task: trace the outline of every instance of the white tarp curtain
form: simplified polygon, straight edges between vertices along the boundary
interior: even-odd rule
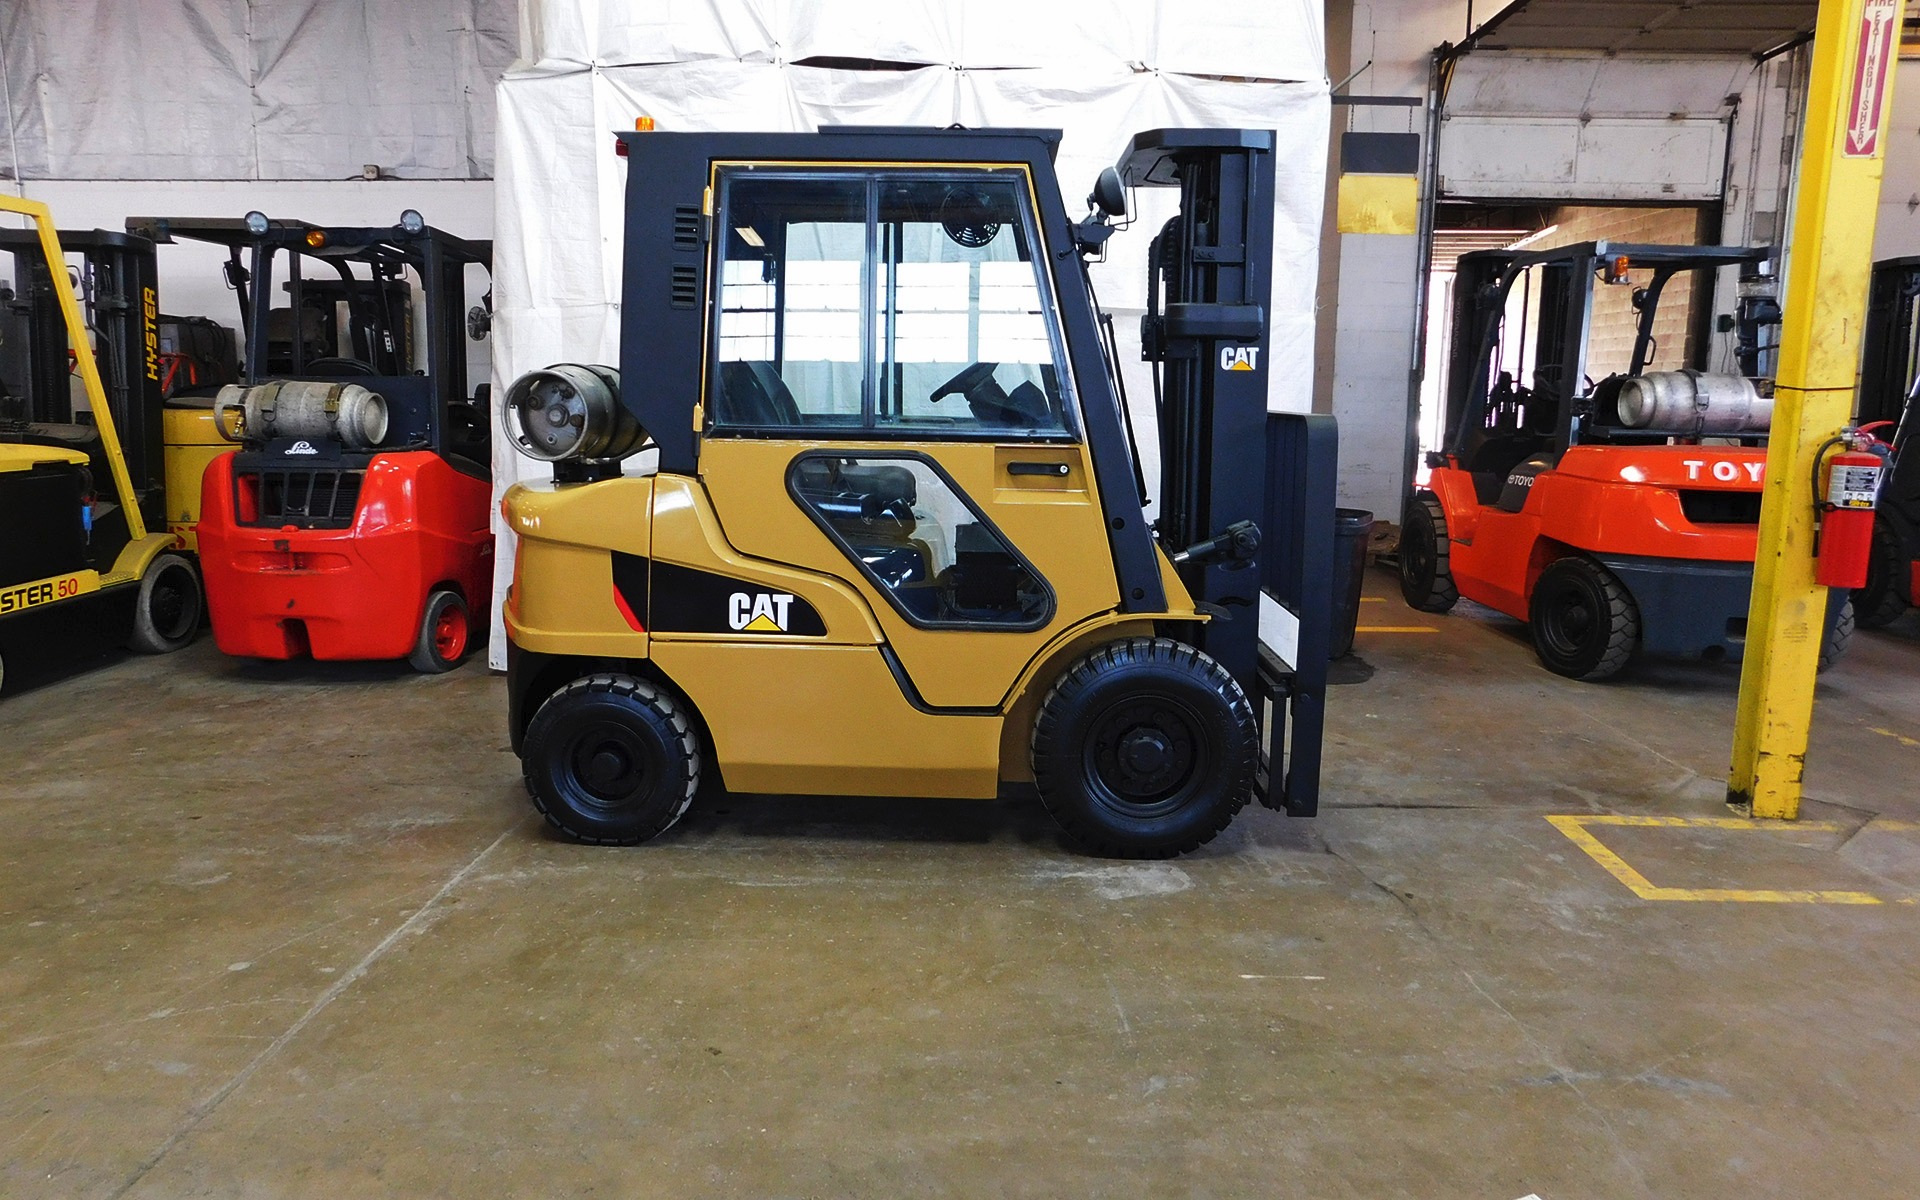
[[[493,175],[494,86],[517,52],[515,0],[27,0],[0,0],[0,72],[8,101],[9,131],[0,140],[0,177],[19,179],[156,179],[319,180],[358,177],[367,163],[399,178],[484,179]]]
[[[613,154],[613,134],[644,114],[670,130],[811,131],[826,123],[1053,127],[1064,131],[1057,169],[1070,211],[1077,215],[1099,169],[1113,163],[1133,132],[1168,126],[1255,127],[1278,132],[1271,408],[1310,409],[1315,301],[1329,112],[1319,3],[1299,0],[1256,5],[1149,0],[1105,4],[1064,0],[923,0],[636,4],[594,0],[524,0],[521,35],[526,61],[509,71],[499,88],[494,350],[496,396],[518,373],[560,361],[617,363],[625,164]],[[1134,226],[1111,239],[1107,262],[1092,271],[1100,300],[1116,317],[1137,426],[1145,437],[1152,428],[1150,384],[1137,355],[1137,315],[1145,303],[1147,241],[1174,209],[1165,189],[1141,191]],[[549,472],[495,438],[495,497],[516,480]],[[510,580],[513,546],[495,514],[498,545],[493,666],[505,665],[498,605]],[[851,60],[889,63],[894,69],[854,67]]]

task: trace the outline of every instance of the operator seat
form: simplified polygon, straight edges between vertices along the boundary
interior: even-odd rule
[[[792,393],[771,363],[757,360],[736,360],[721,363],[721,389],[717,417],[722,423],[752,426],[798,426],[804,422]]]
[[[1008,395],[1007,409],[1016,426],[1024,428],[1042,428],[1052,424],[1045,395],[1032,381],[1025,381],[1016,386]]]

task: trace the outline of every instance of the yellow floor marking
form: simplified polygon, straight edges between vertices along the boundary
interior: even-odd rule
[[[1438,633],[1437,627],[1416,626],[1368,626],[1362,625],[1356,627],[1356,633],[1393,633],[1397,634],[1414,633]]]
[[[1673,817],[1614,815],[1548,815],[1546,820],[1641,899],[1667,901],[1878,905],[1884,903],[1879,897],[1860,891],[1708,888],[1672,888],[1655,885],[1585,828],[1590,824],[1622,827],[1699,828],[1785,832],[1845,832],[1849,827],[1840,823],[1824,821],[1764,821],[1735,817]],[[1876,822],[1875,828],[1900,828],[1913,822]]]
[[[1888,729],[1877,727],[1871,727],[1872,732],[1897,741],[1903,746],[1910,748],[1920,748],[1920,739],[1905,736]]]
[[[1387,601],[1385,597],[1362,596],[1360,602],[1367,603],[1383,603]]]

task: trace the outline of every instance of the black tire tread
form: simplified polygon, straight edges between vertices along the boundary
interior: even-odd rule
[[[1879,587],[1863,587],[1852,592],[1855,619],[1859,627],[1869,629],[1883,628],[1902,617],[1909,606],[1900,589],[1897,572],[1911,569],[1897,537],[1888,526],[1884,517],[1877,517],[1871,550],[1874,560],[1874,571],[1869,583],[1877,583]]]
[[[409,666],[422,674],[440,674],[455,669],[472,650],[471,614],[458,592],[442,588],[430,592],[424,609],[421,627],[417,632],[415,644],[408,657]],[[441,660],[433,643],[433,629],[435,622],[435,611],[442,597],[447,597],[458,607],[469,623],[468,642],[459,659],[449,662]]]
[[[1259,735],[1250,703],[1234,678],[1210,656],[1189,645],[1166,638],[1135,637],[1106,644],[1077,660],[1056,680],[1041,703],[1032,738],[1030,761],[1041,800],[1049,813],[1071,838],[1099,856],[1128,859],[1159,859],[1180,856],[1216,838],[1251,798]],[[1061,698],[1091,686],[1103,674],[1136,663],[1156,661],[1191,671],[1226,704],[1233,719],[1248,732],[1243,760],[1232,765],[1234,777],[1243,781],[1226,803],[1219,806],[1213,821],[1176,843],[1150,847],[1116,841],[1099,828],[1053,802],[1059,786],[1052,767],[1060,733]]]
[[[1841,608],[1830,627],[1825,631],[1817,666],[1817,672],[1824,672],[1837,663],[1845,654],[1857,625],[1857,617],[1851,597],[1843,598]]]
[[[1567,676],[1585,681],[1600,681],[1617,675],[1628,665],[1638,647],[1641,631],[1638,610],[1629,592],[1613,573],[1597,562],[1580,555],[1573,555],[1559,560],[1546,569],[1551,572],[1565,563],[1580,564],[1575,569],[1587,571],[1597,578],[1608,607],[1609,636],[1606,652],[1594,666],[1581,674]],[[1539,654],[1537,633],[1535,650]],[[1545,654],[1540,654],[1541,661],[1545,664]]]
[[[681,750],[691,765],[683,797],[669,815],[650,830],[623,837],[583,834],[569,827],[546,803],[535,783],[533,771],[523,763],[523,781],[535,807],[550,824],[575,840],[589,845],[630,846],[650,840],[673,826],[688,811],[700,786],[701,770],[698,742],[689,717],[665,691],[646,681],[632,676],[610,673],[600,673],[577,679],[548,696],[541,707],[563,696],[591,693],[622,695],[651,709],[665,720],[680,743]],[[540,719],[536,710],[534,723]]]
[[[1403,596],[1407,603],[1416,610],[1432,613],[1446,613],[1458,603],[1459,594],[1450,569],[1450,544],[1444,506],[1432,491],[1415,492],[1408,506],[1407,526],[1411,526],[1416,508],[1425,514],[1425,519],[1433,532],[1435,548],[1435,566],[1432,578],[1422,590],[1408,577],[1404,549],[1401,558],[1402,567],[1400,574]],[[1402,538],[1403,544],[1408,532],[1403,528]]]
[[[138,585],[139,590],[133,626],[127,642],[128,649],[145,654],[172,653],[190,644],[199,633],[201,622],[200,616],[205,602],[205,585],[195,562],[181,554],[161,553],[150,562]],[[195,588],[192,603],[194,617],[185,634],[177,640],[167,638],[153,625],[148,609],[151,589],[162,570],[184,569],[192,576]]]

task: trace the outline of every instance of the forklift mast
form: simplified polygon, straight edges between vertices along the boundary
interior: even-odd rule
[[[1160,129],[1135,136],[1117,167],[1126,186],[1179,188],[1180,209],[1153,238],[1149,252],[1148,309],[1141,326],[1142,358],[1154,364],[1162,465],[1156,525],[1163,548],[1176,556],[1227,534],[1228,544],[1192,554],[1177,567],[1189,592],[1215,616],[1194,639],[1252,693],[1258,664],[1258,525],[1266,521],[1267,478],[1268,312],[1270,307],[1275,170],[1272,133],[1261,130]]]
[[[161,409],[163,382],[159,353],[157,281],[153,243],[144,237],[102,230],[60,233],[62,249],[81,258],[79,296],[88,326],[95,331],[96,356],[135,494],[155,497],[163,480]],[[49,270],[34,230],[0,229],[0,250],[11,257],[11,296],[5,302],[5,330],[0,332],[0,421],[53,425],[80,425],[72,400],[71,347]],[[145,513],[148,522],[164,525],[163,512]]]
[[[1879,421],[1901,421],[1916,372],[1916,300],[1920,300],[1920,256],[1885,259],[1874,265],[1870,286],[1867,320],[1863,333],[1863,358],[1858,401],[1858,422],[1864,424]]]

